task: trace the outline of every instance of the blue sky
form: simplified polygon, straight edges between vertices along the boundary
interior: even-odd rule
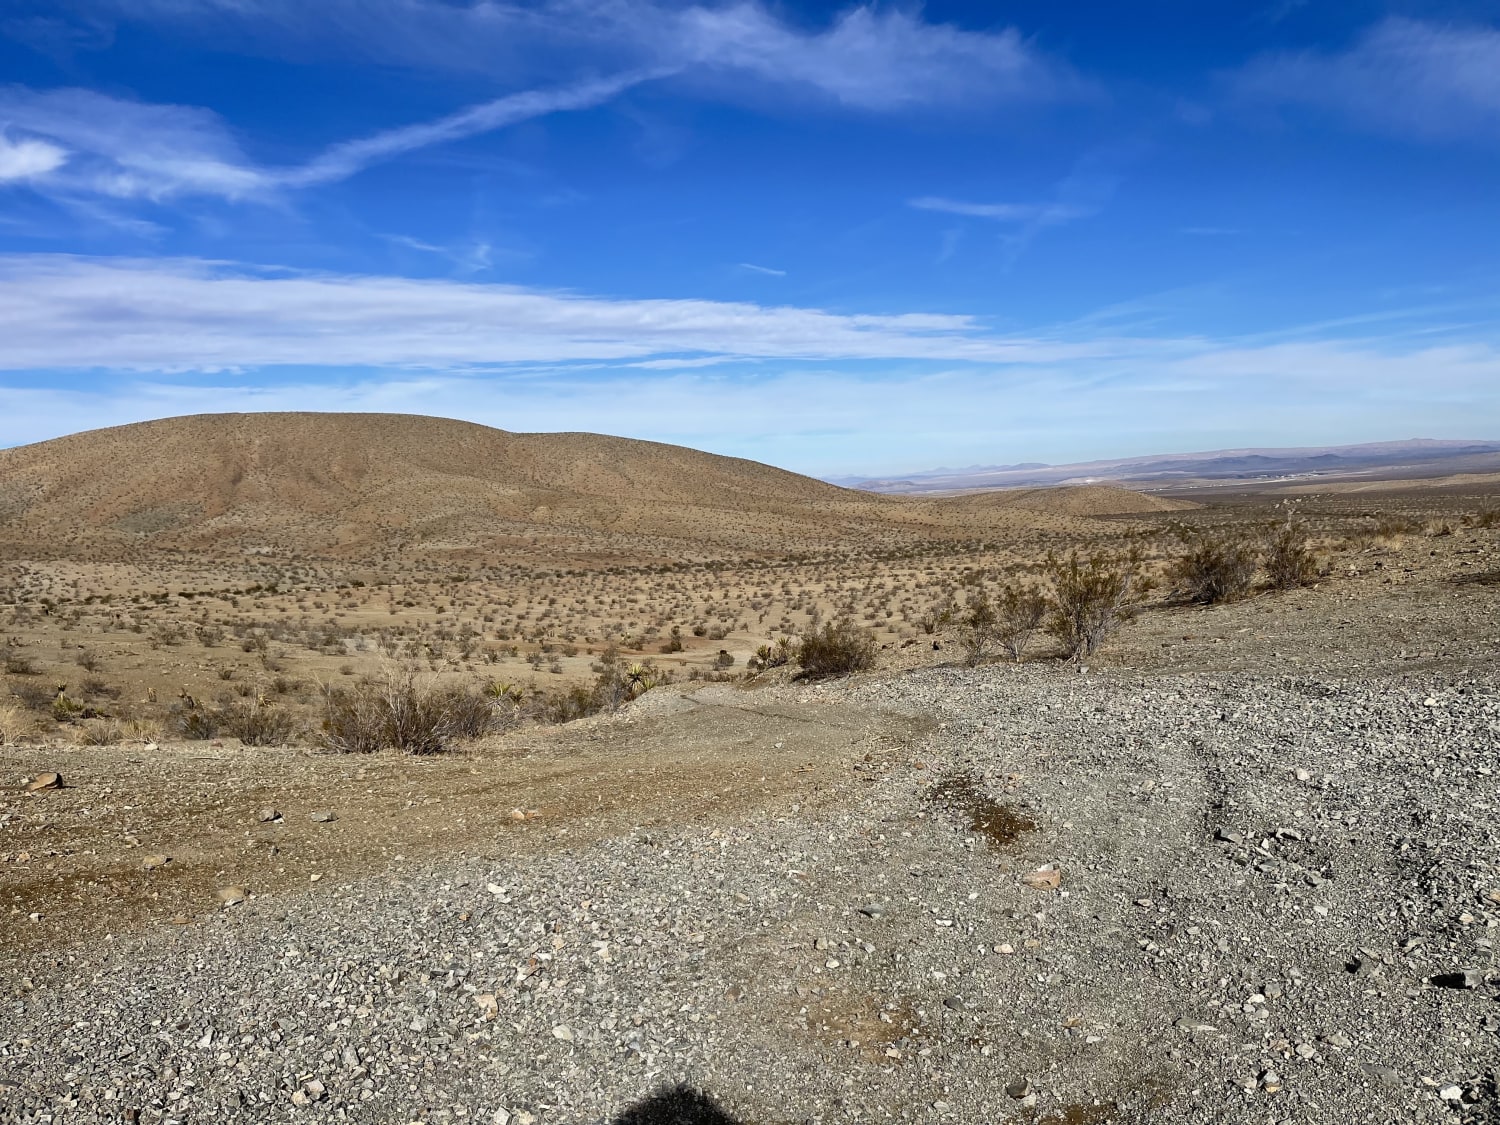
[[[868,6],[653,0],[0,0],[0,444],[119,422],[214,409],[370,409],[453,415],[517,430],[591,430],[676,442],[827,475],[1216,448],[1500,434],[1500,3],[941,3]]]

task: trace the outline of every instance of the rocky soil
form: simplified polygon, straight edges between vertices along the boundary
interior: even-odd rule
[[[12,1122],[423,1121],[492,1123],[952,1121],[1079,1125],[1108,1122],[1491,1122],[1500,1120],[1500,976],[1493,945],[1500,920],[1500,697],[1493,672],[1305,674],[1075,672],[1043,666],[932,669],[826,685],[650,694],[630,719],[572,732],[594,758],[658,751],[668,773],[685,730],[711,755],[715,731],[741,731],[724,787],[751,790],[764,781],[742,767],[757,737],[783,783],[765,798],[711,808],[702,786],[672,810],[461,849],[409,857],[390,849],[372,869],[305,888],[246,886],[243,902],[199,911],[190,925],[151,924],[21,952],[27,919],[11,916],[1,977],[0,1114]],[[506,817],[509,794],[468,804],[473,822]],[[517,768],[499,755],[469,762],[477,771]],[[319,826],[330,835],[357,829],[348,815]],[[830,728],[839,712],[868,716],[866,723]]]

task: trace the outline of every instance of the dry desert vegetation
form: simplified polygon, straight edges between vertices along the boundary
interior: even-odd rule
[[[913,497],[857,493],[750,462],[594,434],[523,435],[404,415],[199,416],[93,432],[0,453],[0,733],[7,777],[0,792],[1,1114],[22,1121],[717,1122],[1499,1121],[1500,983],[1492,946],[1499,917],[1500,484],[1485,478],[1322,487],[1262,483],[1173,496],[1101,486]]]

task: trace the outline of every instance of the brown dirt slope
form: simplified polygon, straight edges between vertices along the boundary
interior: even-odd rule
[[[1074,529],[1067,509],[946,506],[929,500],[878,496],[846,489],[762,464],[658,443],[583,433],[521,434],[448,419],[392,414],[265,413],[190,416],[103,429],[0,452],[0,549],[118,555],[129,548],[372,557],[415,550],[505,555],[545,553],[552,557],[679,557],[686,544],[700,552],[818,550],[849,544],[895,546],[921,540]]]

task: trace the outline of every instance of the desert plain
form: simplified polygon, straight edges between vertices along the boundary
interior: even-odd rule
[[[0,806],[0,1118],[17,1121],[714,1122],[1492,1122],[1500,1119],[1500,691],[1500,482],[1488,474],[1336,483],[1270,480],[1134,491],[1109,484],[909,496],[854,492],[746,461],[595,435],[521,435],[425,417],[305,414],[205,416],[99,431],[0,453],[0,587],[5,588]],[[1132,615],[1083,656],[1041,627],[1019,656],[965,643],[964,607],[1010,588],[1045,594],[1066,557],[1132,558],[1142,580]],[[336,752],[329,709],[393,678],[484,702],[478,719],[430,753]],[[1314,563],[1302,582],[1277,591],[1258,570],[1236,596],[1207,605],[1182,588],[1181,559],[1202,543],[1259,545],[1291,525]],[[774,655],[836,620],[868,635],[873,667],[821,677]]]

